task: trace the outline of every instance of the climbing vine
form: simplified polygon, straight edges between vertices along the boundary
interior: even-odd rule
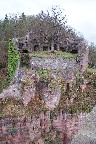
[[[12,41],[10,38],[9,43],[8,56],[8,67],[9,77],[10,81],[13,79],[16,69],[18,65],[19,53],[20,52],[16,52],[14,49],[14,46]]]

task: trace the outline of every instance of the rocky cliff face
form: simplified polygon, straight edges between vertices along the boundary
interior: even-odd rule
[[[76,84],[77,83],[76,78],[76,72],[78,72],[78,65],[75,59],[69,58],[71,59],[65,58],[66,59],[60,58],[45,58],[31,57],[30,62],[30,66],[28,69],[24,67],[20,67],[16,73],[14,80],[9,87],[4,90],[0,95],[1,100],[0,103],[1,112],[0,113],[1,117],[0,122],[0,138],[1,144],[5,143],[24,144],[22,143],[31,144],[29,143],[42,144],[51,143],[70,144],[73,137],[79,129],[82,122],[82,117],[72,112],[74,109],[74,101],[76,100],[78,107],[78,97],[79,93]],[[70,112],[67,110],[70,109]]]
[[[8,117],[5,118],[0,120],[0,140],[1,144],[6,143],[6,142],[11,144],[12,143],[16,144],[20,143],[22,144],[24,143],[29,144],[32,142],[42,144],[42,143],[46,143],[46,141],[53,142],[54,144],[57,142],[59,142],[61,144],[70,144],[71,140],[74,135],[78,130],[80,126],[80,122],[81,116],[80,118],[75,115],[68,115],[64,113],[63,114],[61,109],[61,111],[57,117],[55,117],[51,118],[50,111],[42,112],[40,114],[32,116],[25,116],[13,117],[11,116],[10,118]],[[57,134],[58,132],[58,136]],[[49,135],[50,133],[50,137]]]

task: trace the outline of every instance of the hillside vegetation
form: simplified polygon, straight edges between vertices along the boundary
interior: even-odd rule
[[[24,37],[27,33],[28,32],[29,34],[34,36],[34,42],[38,41],[40,44],[45,43],[46,45],[47,41],[52,49],[54,45],[54,44],[61,47],[61,50],[63,50],[63,47],[66,47],[66,52],[70,52],[73,49],[77,49],[78,46],[77,45],[82,42],[82,43],[86,43],[84,38],[82,35],[78,35],[74,29],[70,26],[67,25],[66,17],[63,10],[57,7],[53,7],[51,10],[46,12],[42,11],[38,14],[37,15],[33,15],[27,16],[23,13],[20,15],[14,14],[16,15],[7,15],[6,13],[4,20],[1,20],[0,23],[0,52],[1,50],[0,57],[0,68],[5,67],[7,66],[8,52],[8,43],[9,39],[16,38],[14,37],[19,38]],[[3,55],[3,60],[2,58]],[[38,48],[37,49],[38,51]]]
[[[23,13],[20,15],[14,14],[16,15],[7,15],[6,13],[4,20],[1,20],[0,23],[0,34],[1,32],[0,39],[0,84],[0,93],[8,84],[8,75],[9,77],[8,68],[8,41],[14,37],[16,37],[20,38],[25,36],[27,32],[34,34],[34,42],[36,39],[40,40],[41,44],[43,42],[49,42],[52,48],[52,44],[53,40],[58,46],[58,44],[61,45],[61,51],[53,51],[55,52],[49,51],[38,51],[38,48],[36,52],[30,53],[30,56],[47,57],[55,57],[72,58],[76,58],[77,54],[75,54],[69,53],[73,50],[71,49],[78,49],[78,47],[81,47],[82,49],[82,45],[78,45],[82,43],[86,45],[86,42],[83,36],[78,34],[73,28],[67,25],[66,17],[63,10],[58,8],[59,7],[53,7],[51,10],[46,12],[42,11],[37,15],[33,15],[27,16]],[[91,68],[96,65],[95,64],[96,59],[95,54],[95,45],[90,45],[89,60],[89,64],[90,68]],[[60,52],[63,50],[62,47],[63,46],[67,47],[66,48],[66,52]],[[88,69],[88,71],[94,72],[93,71],[93,69]],[[25,62],[26,64],[26,59]],[[95,68],[94,71],[95,73]]]

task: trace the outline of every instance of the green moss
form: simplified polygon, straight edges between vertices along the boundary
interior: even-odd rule
[[[34,56],[37,57],[42,57],[40,58],[44,57],[46,58],[50,57],[54,58],[55,57],[70,58],[74,58],[75,59],[77,55],[77,54],[68,53],[60,51],[56,51],[56,49],[53,54],[52,51],[42,51],[30,53],[30,57]]]
[[[59,86],[55,84],[51,84],[48,86],[52,89],[55,89]]]
[[[9,134],[14,134],[15,133],[15,129],[12,125],[8,125],[10,126],[7,128]]]
[[[87,68],[87,72],[90,73],[96,73],[96,68]]]
[[[42,70],[37,70],[36,73],[40,76],[48,72],[46,71],[48,70],[46,70],[40,69]]]
[[[40,80],[38,81],[43,82],[45,83],[48,82],[48,79],[45,77],[40,77]]]
[[[40,79],[39,77],[39,81],[44,82],[50,82],[51,80],[51,74],[49,70],[39,70],[35,72],[38,74],[36,75],[39,75]]]
[[[25,78],[23,84],[25,85],[23,86],[30,85],[32,81],[28,78]]]

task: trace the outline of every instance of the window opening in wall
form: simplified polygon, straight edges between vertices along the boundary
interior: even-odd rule
[[[58,45],[54,44],[54,50],[57,50],[57,46]]]
[[[78,50],[76,49],[74,49],[69,52],[73,54],[78,54]]]
[[[43,51],[47,51],[48,50],[48,46],[43,46]]]
[[[34,46],[34,51],[38,51],[39,50],[39,46],[37,45]]]
[[[24,49],[23,52],[24,53],[28,53],[28,50]]]

